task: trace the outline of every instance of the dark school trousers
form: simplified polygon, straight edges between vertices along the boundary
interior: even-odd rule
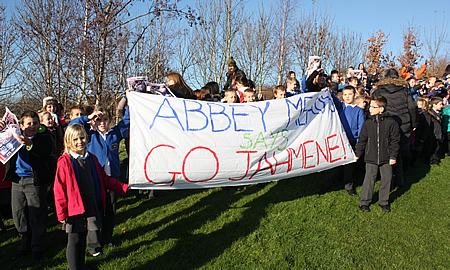
[[[360,195],[360,199],[359,206],[365,205],[369,206],[372,201],[374,187],[377,177],[378,171],[380,171],[381,178],[380,182],[379,195],[379,205],[389,205],[389,196],[392,177],[392,166],[388,163],[381,165],[366,163],[366,171],[365,176]]]
[[[112,242],[113,228],[114,230],[115,220],[116,206],[117,196],[116,192],[109,190],[107,190],[106,197],[106,208],[102,221],[101,240],[101,244],[104,245],[108,244]]]
[[[98,239],[99,231],[83,231],[85,232],[68,233],[68,240],[66,252],[66,256],[68,263],[70,269],[84,269],[85,259],[86,241],[90,242],[94,242]]]
[[[47,211],[47,203],[46,199],[47,189],[47,185],[35,186],[33,182],[33,178],[27,177],[25,178],[21,178],[18,183],[12,182],[11,199],[12,214],[15,226],[20,236],[20,249],[27,251],[31,250],[34,253],[41,253],[45,251],[46,245]]]
[[[343,181],[345,190],[349,191],[354,189],[353,177],[353,173],[355,168],[356,162],[352,163],[348,164],[337,167],[326,171],[324,175],[323,183],[322,185],[321,192],[326,192],[332,185],[334,181],[339,180],[340,180],[343,175]],[[353,150],[354,151],[355,151],[356,141],[349,141]]]

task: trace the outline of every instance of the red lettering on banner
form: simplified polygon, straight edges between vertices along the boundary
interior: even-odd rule
[[[273,174],[273,170],[272,165],[267,159],[267,152],[264,152],[264,154],[259,160],[258,164],[258,168],[256,170],[249,179],[251,179],[260,171],[261,171],[265,170],[270,169],[272,174]],[[261,168],[261,163],[264,158],[265,162],[270,166]]]
[[[177,174],[180,174],[180,172],[169,172],[169,173],[173,174],[172,180],[167,182],[155,182],[152,180],[150,178],[147,173],[147,167],[148,159],[153,151],[158,148],[163,147],[167,147],[173,149],[175,149],[176,148],[170,145],[160,144],[162,145],[160,145],[153,147],[147,155],[145,159],[144,168],[145,176],[148,181],[154,184],[170,184],[172,187],[175,181],[175,178]]]
[[[330,148],[329,140],[337,136],[336,134],[329,136],[326,138],[326,142],[328,150],[329,159],[329,163],[333,163],[340,160],[342,158],[333,159],[332,156],[332,151],[340,148],[340,146],[336,144],[335,146],[331,147]]]
[[[249,171],[250,165],[250,154],[253,153],[257,153],[257,151],[236,151],[237,154],[242,153],[247,153],[247,166],[246,171],[244,176],[238,179],[229,178],[229,180],[234,181],[239,181],[244,179],[247,175]]]
[[[328,146],[326,143],[325,147],[326,145],[325,154],[318,142],[316,142],[317,159],[317,166],[319,165],[320,161],[320,157],[319,153],[322,153],[322,155],[328,163],[329,160],[328,153],[327,145]]]
[[[343,140],[342,135],[341,133],[340,136],[340,137],[343,149],[344,153],[344,161],[346,158],[346,152]]]
[[[273,157],[275,161],[275,167],[273,171],[272,170],[271,174],[274,175],[276,171],[278,166],[286,164],[288,164],[288,171],[286,172],[289,172],[289,157],[288,160],[280,163],[278,163],[278,161],[275,156],[275,152],[273,152]]]
[[[313,158],[315,156],[313,155],[307,156],[306,148],[306,144],[312,143],[316,142],[312,140],[309,140],[305,142],[304,141],[302,149],[303,155],[302,153],[303,161],[303,168],[306,169],[313,168],[317,165],[307,166],[306,166],[308,157],[309,158]]]
[[[219,160],[216,153],[209,148],[200,146],[192,149],[187,153],[183,161],[182,170],[183,177],[184,177],[186,181],[191,182],[206,182],[211,180],[218,174],[219,166]],[[216,164],[216,170],[214,175],[210,178],[205,180],[197,181],[190,180],[186,175],[185,167],[187,158],[193,151],[198,150],[196,149],[201,149],[206,150],[213,154]]]

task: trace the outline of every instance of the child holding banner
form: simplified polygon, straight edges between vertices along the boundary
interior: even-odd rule
[[[370,118],[363,124],[355,152],[356,160],[360,158],[365,153],[366,172],[360,196],[359,209],[364,212],[370,212],[369,206],[372,200],[374,187],[378,172],[379,170],[381,175],[379,194],[379,204],[382,209],[387,212],[391,211],[389,204],[389,195],[392,177],[392,167],[396,162],[397,155],[400,148],[400,130],[396,121],[384,113],[387,102],[383,96],[372,97],[369,108],[370,112]]]
[[[47,201],[46,199],[48,183],[54,179],[54,165],[51,158],[52,148],[52,142],[51,137],[46,129],[40,129],[39,118],[38,113],[31,111],[25,111],[22,115],[20,121],[20,127],[22,134],[18,135],[17,140],[23,145],[20,149],[10,160],[6,178],[12,180],[11,201],[12,211],[14,223],[20,237],[20,246],[19,251],[12,257],[12,261],[24,257],[31,249],[32,255],[32,261],[38,261],[42,259],[46,248],[47,208]],[[4,128],[5,122],[0,121],[0,129]]]
[[[106,203],[107,199],[106,188],[125,194],[129,186],[122,183],[106,174],[96,157],[87,151],[88,136],[83,125],[77,124],[73,124],[67,128],[64,139],[65,148],[65,152],[58,161],[54,189],[57,219],[63,224],[63,229],[68,235],[68,240],[66,254],[67,259],[70,269],[84,269],[86,242],[86,237],[88,240],[88,249],[90,253],[99,252],[100,247],[93,246],[94,241],[91,239],[98,239],[99,231],[102,227],[102,216],[101,212],[106,210]]]
[[[342,90],[344,103],[342,102],[332,93],[334,103],[339,114],[340,119],[352,148],[354,149],[363,124],[365,120],[364,115],[364,111],[354,103],[356,91],[353,86],[347,86]],[[353,186],[353,172],[355,163],[351,163],[340,167],[334,168],[328,171],[325,175],[322,187],[319,194],[323,194],[327,192],[333,181],[338,174],[343,175],[345,188],[349,195],[353,196],[357,194]]]
[[[120,169],[119,146],[120,142],[128,132],[130,126],[129,109],[127,107],[123,118],[117,125],[110,129],[111,115],[105,108],[99,108],[89,115],[77,118],[72,121],[70,125],[78,123],[84,126],[90,121],[93,121],[93,125],[94,129],[85,129],[89,137],[89,143],[87,146],[88,151],[96,155],[100,164],[104,169],[106,174],[112,178],[119,179],[120,173]],[[112,246],[112,237],[114,225],[116,206],[116,195],[114,191],[108,191],[106,209],[103,222],[104,225],[101,234],[101,243],[104,245],[108,245]]]

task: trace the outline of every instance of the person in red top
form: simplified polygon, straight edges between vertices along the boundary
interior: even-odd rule
[[[412,67],[402,67],[401,72],[402,77],[406,80],[407,79],[411,77],[415,77],[417,79],[424,73],[427,67],[428,63],[428,61],[426,60],[424,65],[418,70],[414,72],[414,68]]]
[[[54,185],[55,207],[58,220],[63,224],[63,229],[68,233],[68,241],[66,255],[70,269],[83,269],[85,261],[86,238],[88,238],[88,243],[98,243],[99,234],[102,227],[102,215],[106,208],[106,188],[122,194],[126,193],[128,186],[113,178],[108,176],[105,172],[95,156],[87,151],[88,136],[83,125],[79,124],[73,124],[68,127],[64,136],[65,152],[58,160]],[[101,254],[101,246],[92,246],[88,245],[88,249],[94,249],[89,251],[93,254]]]

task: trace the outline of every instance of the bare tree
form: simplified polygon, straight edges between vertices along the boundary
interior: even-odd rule
[[[18,41],[17,35],[13,26],[10,21],[6,19],[5,14],[5,7],[0,6],[0,99],[4,102],[2,103],[7,103],[10,97],[16,93],[17,89],[14,84],[10,85],[7,85],[7,80],[11,78],[14,74],[18,67],[20,62],[23,57],[22,52],[18,48]]]
[[[74,44],[75,28],[74,26],[77,20],[75,6],[75,1],[36,0],[22,1],[14,20],[17,28],[23,40],[21,48],[27,57],[21,62],[21,69],[25,82],[27,82],[27,94],[32,93],[37,98],[41,99],[46,96],[54,96],[64,102],[67,98],[71,89],[70,85],[66,84],[63,79],[63,73],[71,61],[68,52],[72,52]]]
[[[337,40],[333,33],[335,29],[334,24],[334,18],[327,13],[321,13],[313,9],[310,13],[305,12],[301,13],[295,24],[295,30],[293,31],[294,43],[294,47],[298,65],[299,65],[305,75],[307,70],[309,56],[317,55],[323,58],[322,66],[325,66],[327,62],[332,61],[331,52],[332,46],[336,44]]]
[[[363,45],[361,34],[355,31],[346,29],[343,29],[339,31],[336,30],[334,36],[331,40],[329,51],[329,56],[326,62],[330,67],[339,71],[339,73],[343,74],[349,66],[353,66],[358,62],[362,62],[361,58],[362,50],[362,43]]]
[[[432,74],[437,74],[438,69],[437,66],[437,59],[441,56],[441,58],[448,58],[449,55],[447,47],[449,43],[448,38],[449,35],[448,30],[448,22],[445,17],[445,12],[443,13],[442,24],[438,24],[437,21],[438,21],[436,12],[435,10],[434,23],[434,27],[430,28],[424,27],[424,36],[425,50],[426,48],[428,58],[432,66],[427,70]],[[439,55],[442,51],[443,55]]]
[[[292,56],[289,52],[291,48],[292,44],[291,23],[293,16],[288,15],[294,14],[296,9],[295,2],[288,0],[279,0],[277,4],[275,15],[278,18],[280,18],[279,23],[274,24],[273,46],[274,54],[273,58],[276,77],[276,83],[277,85],[281,84],[283,75],[287,72],[286,71],[291,64],[291,60]]]
[[[237,54],[238,52],[240,62],[245,63],[242,68],[248,78],[252,79],[255,83],[259,92],[264,84],[269,72],[272,70],[269,60],[271,49],[271,43],[270,43],[273,33],[273,17],[270,13],[265,11],[262,5],[257,17],[248,18],[245,22],[241,30],[238,34],[238,43],[240,44],[237,48]]]
[[[237,33],[241,29],[243,18],[243,1],[239,0],[235,1],[231,0],[216,0],[210,1],[202,0],[198,0],[197,5],[199,14],[204,23],[197,25],[194,29],[193,49],[195,50],[195,80],[198,85],[203,85],[207,82],[212,81],[222,84],[226,68],[226,63],[234,51],[234,46],[240,46],[233,43]],[[240,63],[239,59],[236,60]]]

